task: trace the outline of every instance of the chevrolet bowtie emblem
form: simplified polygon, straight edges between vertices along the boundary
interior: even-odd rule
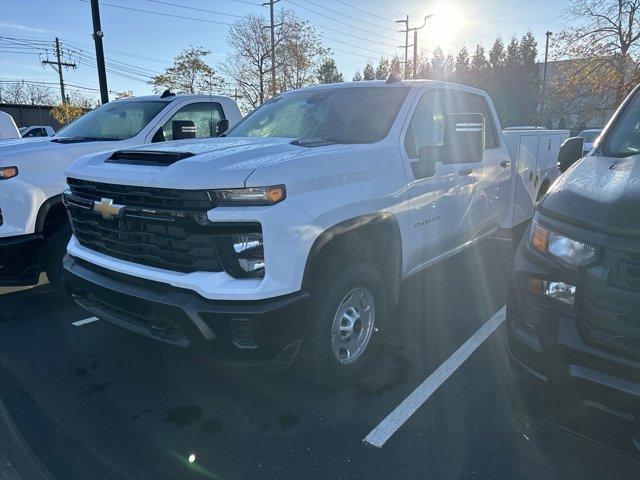
[[[114,204],[112,199],[103,198],[99,201],[94,201],[93,211],[101,214],[103,218],[108,219],[112,219],[116,217],[123,217],[125,205]]]

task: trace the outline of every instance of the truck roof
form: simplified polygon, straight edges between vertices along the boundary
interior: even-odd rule
[[[401,80],[390,82],[383,80],[373,80],[324,84],[314,85],[300,88],[292,91],[297,91],[320,90],[338,88],[351,88],[384,87],[393,88],[402,87],[409,88],[420,87],[428,85],[435,86],[453,86],[478,93],[485,93],[484,91],[470,86],[456,83],[438,80],[413,79],[411,80]]]
[[[113,102],[134,101],[132,100],[141,101],[153,101],[170,102],[177,99],[186,100],[216,101],[227,100],[230,98],[226,96],[202,94],[174,94],[176,95],[165,96],[164,98],[159,95],[153,95],[129,97],[113,100]]]

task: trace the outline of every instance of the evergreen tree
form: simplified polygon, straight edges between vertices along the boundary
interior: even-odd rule
[[[465,84],[469,82],[469,72],[471,67],[470,62],[469,53],[465,45],[458,53],[456,57],[454,69],[455,69],[455,80],[460,83]]]
[[[509,45],[507,46],[505,62],[507,66],[513,66],[521,64],[520,51],[520,45],[517,38],[514,36],[510,41]]]
[[[403,70],[401,67],[401,61],[399,57],[395,56],[391,59],[390,64],[390,73],[394,72],[401,78],[403,78]]]
[[[323,84],[344,82],[343,76],[338,70],[334,59],[330,57],[326,57],[323,61],[318,68],[316,76],[318,83]]]
[[[486,90],[487,90],[488,78],[487,80],[489,64],[486,58],[484,47],[480,44],[478,44],[470,62],[470,74],[469,81],[470,85]]]
[[[374,80],[375,78],[375,70],[371,62],[368,62],[365,67],[363,71],[363,80]]]
[[[390,63],[388,58],[381,57],[375,72],[375,78],[378,80],[385,80],[389,77],[390,71]]]
[[[421,79],[429,79],[433,78],[433,73],[431,69],[431,62],[427,55],[426,51],[422,50],[419,54],[417,63],[417,67],[416,78]]]
[[[361,73],[358,69],[355,74],[353,78],[354,83],[355,82],[364,80]]]
[[[506,62],[506,55],[503,41],[502,41],[501,37],[497,37],[489,53],[489,63],[492,69],[500,69],[505,66]]]
[[[478,72],[482,71],[489,67],[488,61],[487,61],[484,48],[481,44],[477,44],[474,54],[471,59],[471,70]]]
[[[433,52],[431,60],[431,78],[438,80],[443,80],[445,77],[445,57],[441,47],[437,46]]]

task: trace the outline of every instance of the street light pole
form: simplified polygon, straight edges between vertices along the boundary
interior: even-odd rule
[[[546,90],[547,78],[548,56],[550,38],[552,35],[552,31],[547,31],[545,35],[546,35],[545,55],[544,59],[543,74],[542,94],[541,105],[541,121],[544,122],[544,116],[546,104]]]
[[[434,16],[434,14],[429,14],[424,17],[423,24],[419,27],[413,27],[410,29],[414,31],[413,56],[413,79],[417,78],[417,69],[418,55],[417,51],[418,47],[418,31],[424,28],[428,19]]]

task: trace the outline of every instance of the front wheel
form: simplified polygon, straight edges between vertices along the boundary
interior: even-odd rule
[[[387,301],[384,283],[378,270],[367,262],[351,266],[334,265],[321,274],[312,291],[312,297],[308,331],[296,363],[296,369],[305,378],[326,388],[340,388],[353,382],[375,353],[379,345],[387,310]]]
[[[54,232],[48,240],[48,257],[45,266],[45,270],[50,284],[56,288],[61,288],[63,281],[63,259],[66,253],[67,246],[71,236],[71,230],[69,225],[64,225]]]

